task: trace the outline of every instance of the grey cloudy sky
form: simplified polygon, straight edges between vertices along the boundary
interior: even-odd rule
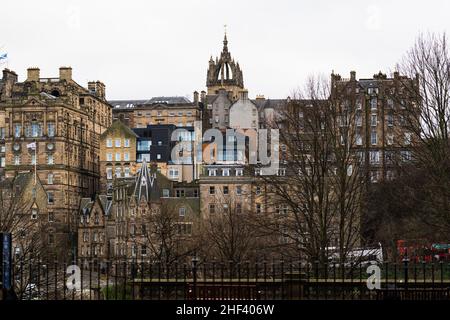
[[[234,58],[238,60],[243,70],[244,82],[251,97],[261,93],[270,98],[285,97],[302,84],[308,75],[321,73],[327,75],[333,71],[347,77],[351,70],[356,70],[358,78],[369,77],[380,70],[389,72],[421,31],[447,31],[450,24],[448,17],[450,1],[363,1],[359,0],[337,1],[294,1],[284,0],[270,1],[206,0],[152,1],[111,1],[89,0],[70,1],[42,0],[38,1],[9,0],[1,2],[0,37],[0,52],[7,51],[9,56],[8,67],[18,73],[21,80],[25,79],[27,66],[41,67],[41,77],[57,77],[59,66],[72,65],[75,80],[86,87],[88,80],[102,80],[106,85],[108,99],[143,99],[161,95],[192,96],[192,91],[205,89],[206,72],[210,55],[218,55],[222,48],[224,24],[228,25],[229,48]]]

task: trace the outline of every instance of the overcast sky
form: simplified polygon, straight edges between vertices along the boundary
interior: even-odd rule
[[[283,98],[304,83],[306,76],[313,74],[330,74],[332,70],[348,78],[350,70],[355,70],[358,78],[370,77],[379,70],[389,73],[420,32],[433,31],[440,32],[448,30],[450,25],[449,13],[450,1],[360,1],[302,1],[275,0],[271,1],[198,0],[156,1],[141,0],[115,1],[86,0],[72,1],[41,0],[37,1],[9,0],[1,2],[0,35],[0,52],[7,52],[9,57],[8,66],[19,74],[19,80],[25,80],[27,67],[41,67],[41,77],[58,77],[58,66],[72,66],[75,80],[86,87],[89,80],[100,80],[106,83],[107,99],[142,99],[163,95],[192,96],[192,91],[205,89],[206,73],[210,55],[216,56],[221,52],[224,29],[226,23],[230,52],[243,68],[244,83],[251,98],[260,93],[270,98]]]

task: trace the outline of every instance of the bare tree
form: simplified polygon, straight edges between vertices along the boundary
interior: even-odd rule
[[[316,261],[323,264],[328,262],[332,252],[342,262],[346,260],[349,252],[359,245],[361,240],[360,226],[364,189],[363,168],[355,150],[356,127],[354,123],[356,115],[355,99],[345,98],[337,92],[332,96],[327,82],[320,78],[311,77],[308,82],[305,90],[297,93],[278,114],[277,120],[267,125],[279,130],[280,144],[282,151],[282,158],[278,175],[270,176],[261,175],[261,182],[267,186],[267,219],[261,224],[262,228],[271,228],[273,232],[281,232],[281,237],[290,239],[290,247],[297,256],[301,255],[309,261]]]
[[[16,293],[19,297],[26,293],[26,290],[30,290],[31,285],[37,287],[43,284],[43,279],[38,278],[36,274],[42,271],[49,266],[49,260],[53,263],[58,247],[56,244],[52,247],[48,245],[48,232],[49,228],[48,217],[46,209],[42,207],[42,203],[47,203],[47,196],[41,184],[33,184],[31,181],[32,173],[18,175],[14,179],[2,181],[0,188],[0,232],[7,233],[11,233],[12,237],[14,288]],[[36,208],[36,203],[41,204],[41,208]]]
[[[241,202],[236,197],[229,195],[217,194],[215,198],[215,212],[210,214],[202,221],[201,232],[201,241],[203,245],[200,248],[200,253],[204,260],[216,260],[224,262],[232,262],[235,267],[239,263],[256,259],[256,254],[257,248],[263,246],[256,230],[250,222],[254,217],[248,206]]]
[[[450,228],[450,143],[449,139],[450,119],[450,57],[447,34],[429,34],[419,36],[413,46],[404,57],[398,68],[402,73],[416,79],[415,86],[407,85],[405,78],[404,92],[397,97],[400,104],[411,101],[413,106],[409,105],[399,111],[405,119],[405,127],[412,135],[413,165],[404,167],[400,174],[409,175],[415,175],[419,172],[426,176],[425,182],[417,176],[417,182],[405,187],[405,192],[416,195],[416,199],[421,199],[422,205],[412,210],[411,214],[421,222],[423,226],[434,231],[434,238],[447,239]]]
[[[151,204],[151,210],[137,221],[133,221],[134,227],[129,236],[129,241],[138,248],[141,248],[141,252],[135,252],[136,255],[153,261],[158,261],[166,265],[170,265],[177,261],[181,261],[191,255],[196,251],[199,242],[196,239],[198,235],[198,219],[195,213],[190,213],[186,207],[184,207],[185,212],[183,216],[180,216],[178,207],[170,202],[164,201],[164,202]],[[145,248],[145,256],[142,256],[142,248]]]

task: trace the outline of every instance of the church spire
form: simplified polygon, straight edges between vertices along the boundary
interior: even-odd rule
[[[225,28],[224,34],[223,47],[223,52],[228,52],[228,43],[226,31],[226,25],[224,26]]]

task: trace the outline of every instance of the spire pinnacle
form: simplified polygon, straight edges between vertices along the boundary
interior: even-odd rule
[[[227,32],[226,31],[227,25],[224,25],[224,33],[223,48],[223,52],[227,52],[228,50],[227,44],[228,44],[227,36]]]

